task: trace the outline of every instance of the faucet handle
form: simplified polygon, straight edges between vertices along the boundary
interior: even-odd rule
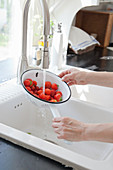
[[[42,54],[42,68],[44,69],[48,69],[49,67],[49,51],[47,47],[45,51],[45,49],[43,49]]]

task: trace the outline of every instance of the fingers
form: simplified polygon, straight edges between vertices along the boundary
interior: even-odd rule
[[[71,73],[70,72],[70,70],[65,70],[67,71],[64,71],[58,75],[60,78],[61,78],[67,74]]]
[[[63,139],[71,141],[82,141],[84,137],[84,134],[85,124],[77,120],[67,117],[60,117],[58,118],[54,118],[53,121],[52,126],[54,129],[55,133],[57,133],[57,138],[59,139]]]
[[[53,119],[52,127],[54,128],[58,128],[64,126],[66,122],[66,120],[64,120],[69,118],[67,118],[57,117]]]
[[[57,133],[57,138],[61,139],[65,139],[67,135],[66,135],[68,127],[67,128],[68,124],[68,122],[66,125],[66,121],[69,119],[67,118],[57,118],[53,119],[53,122],[52,127],[54,128],[54,132]]]
[[[57,128],[61,125],[58,123],[53,123],[52,126],[53,128]]]
[[[78,72],[79,70],[75,68],[71,68],[71,69],[66,70],[60,73],[58,76],[61,78],[64,76],[73,72]]]
[[[71,86],[78,83],[75,82],[77,81],[71,81],[67,83],[70,87]]]
[[[53,123],[58,123],[56,122],[60,123],[58,122],[67,123],[70,121],[70,118],[68,117],[57,117],[53,119]]]
[[[71,82],[74,83],[76,83],[76,74],[75,73],[71,73],[66,75],[62,78],[62,81],[65,81],[67,84]]]
[[[60,122],[62,119],[62,117],[57,117],[53,119],[53,122]]]
[[[64,71],[58,75],[60,76],[59,77],[63,79],[61,80],[65,82],[70,86],[76,84],[77,84],[76,78],[78,71],[77,69],[71,69]]]
[[[52,127],[55,128],[63,127],[67,127],[72,124],[72,120],[70,118],[66,117],[58,117],[53,119]]]
[[[57,138],[60,139],[64,139],[72,141],[73,140],[73,136],[75,135],[72,134],[73,132],[70,126],[68,125],[66,126],[59,126],[55,128],[54,129],[55,133],[57,133]],[[70,135],[71,134],[73,135]]]

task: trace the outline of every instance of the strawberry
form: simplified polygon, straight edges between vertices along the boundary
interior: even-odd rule
[[[39,90],[39,88],[40,87],[36,86],[36,90]]]
[[[46,97],[44,93],[40,93],[39,96],[41,99],[45,100]]]
[[[36,96],[38,99],[39,97],[39,95],[35,94],[33,95]]]
[[[26,87],[27,90],[30,91],[31,91],[31,88],[30,87]]]
[[[43,87],[40,87],[40,90],[43,90]]]
[[[43,93],[43,90],[38,90],[37,94],[39,94]]]
[[[30,88],[34,91],[35,90],[35,86],[34,85]]]
[[[56,94],[58,94],[59,93],[62,97],[62,92],[61,91],[57,91]]]
[[[32,94],[34,94],[33,91],[28,91]]]
[[[57,102],[57,100],[55,99],[51,99],[50,102]]]
[[[55,83],[53,83],[51,88],[55,90],[59,89],[58,88],[58,85]]]
[[[50,81],[46,81],[45,84],[45,88],[49,88],[50,89],[52,84],[51,83]]]
[[[49,101],[50,99],[50,95],[45,95],[45,100]]]
[[[51,90],[47,88],[45,90],[45,94],[48,95],[52,94],[51,93]]]
[[[36,86],[37,84],[37,82],[35,81],[31,81],[34,83],[32,84]]]
[[[33,83],[30,79],[29,82],[30,80],[30,85],[28,86],[32,87],[33,85]]]
[[[38,94],[38,90],[34,90],[34,94]]]
[[[56,93],[57,92],[53,89],[52,88],[50,96],[51,94],[52,98]]]
[[[25,87],[26,86],[30,86],[30,82],[27,78],[24,82]]]
[[[61,101],[61,94],[59,93],[55,95],[54,98],[55,99],[58,101]]]

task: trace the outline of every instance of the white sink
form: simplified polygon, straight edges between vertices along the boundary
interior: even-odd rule
[[[73,91],[72,96],[82,101],[90,103],[104,107],[108,109],[109,109],[113,110],[113,102],[112,98],[113,94],[113,88],[106,87],[94,85],[75,85],[77,86],[73,85],[75,86],[71,86],[71,90]]]
[[[58,140],[51,125],[52,121],[52,115],[50,110],[48,106],[44,108],[39,108],[32,104],[28,100],[24,94],[21,86],[16,84],[15,80],[12,80],[0,85],[0,137],[1,137],[19,145],[34,151],[38,153],[46,156],[64,164],[71,167],[81,169],[87,169],[102,170],[106,169],[113,170],[113,144],[92,141],[88,142],[79,142],[67,143],[63,140]],[[72,97],[68,102],[58,106],[59,111],[62,116],[68,116],[84,122],[94,122],[92,123],[101,122],[113,122],[113,112],[106,107],[102,108],[100,103],[99,105],[86,102],[80,100]],[[73,95],[77,91],[72,91]],[[72,90],[76,90],[73,87]]]

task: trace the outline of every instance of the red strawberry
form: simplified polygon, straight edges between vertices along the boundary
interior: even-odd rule
[[[34,91],[35,90],[35,86],[34,85],[30,88]]]
[[[35,94],[33,95],[36,96],[38,99],[39,97],[39,95]]]
[[[33,91],[28,91],[32,94],[34,94]]]
[[[47,88],[45,90],[45,94],[50,95],[51,94],[51,90]]]
[[[40,90],[43,90],[43,87],[40,87]]]
[[[45,100],[49,101],[50,99],[50,95],[45,95]]]
[[[52,98],[56,93],[57,92],[53,89],[52,88],[50,96],[51,94]]]
[[[33,83],[30,79],[29,82],[30,80],[30,85],[28,86],[32,87],[33,85]]]
[[[52,84],[52,89],[57,90],[58,89],[58,85],[55,83]]]
[[[31,88],[30,87],[26,87],[27,90],[30,91],[31,91]]]
[[[33,81],[33,85],[35,85],[36,87],[37,83],[36,81],[35,81]]]
[[[45,84],[45,88],[49,88],[50,89],[52,84],[51,83],[50,81],[46,81]]]
[[[58,94],[59,93],[62,97],[62,92],[61,91],[57,91],[56,94]]]
[[[44,93],[40,93],[39,96],[41,99],[45,100],[45,98],[46,98]]]
[[[50,102],[57,102],[57,100],[55,99],[51,99]]]
[[[39,88],[40,87],[36,86],[36,90],[39,90]]]
[[[27,78],[24,82],[25,87],[26,86],[30,86],[30,82]]]
[[[43,93],[43,90],[38,90],[37,94],[39,94]]]
[[[34,93],[37,94],[38,94],[38,90],[34,90]]]
[[[61,99],[61,93],[60,95],[59,93],[55,95],[54,98],[55,99],[58,101],[62,100]]]

